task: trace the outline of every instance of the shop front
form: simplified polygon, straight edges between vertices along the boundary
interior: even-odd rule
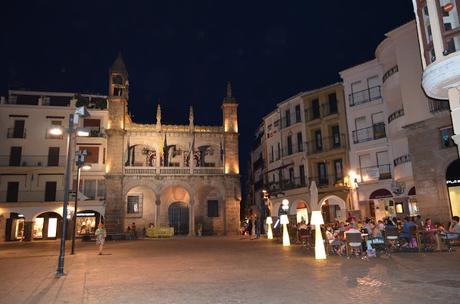
[[[60,237],[62,228],[62,217],[58,213],[52,212],[46,212],[37,216],[33,222],[32,237],[37,240],[44,239],[55,239]]]
[[[91,210],[83,210],[85,211],[80,211],[77,213],[76,222],[76,233],[77,237],[82,237],[94,235],[99,223],[103,220],[101,214],[98,212]]]
[[[460,216],[460,158],[451,163],[447,169],[446,176],[446,183],[449,197],[451,214],[453,216]]]
[[[23,215],[22,214],[14,213],[12,212],[6,222],[5,240],[8,241],[13,241],[22,240],[24,237],[24,230],[25,220]]]

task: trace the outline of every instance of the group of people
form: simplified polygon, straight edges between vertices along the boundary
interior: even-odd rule
[[[340,222],[337,220],[332,223],[322,226],[327,243],[329,246],[331,253],[338,255],[345,255],[346,247],[346,235],[349,233],[358,233],[363,236],[366,241],[362,242],[363,251],[366,256],[376,256],[376,252],[375,247],[385,243],[384,235],[387,227],[392,227],[398,233],[398,237],[401,242],[401,247],[414,248],[418,247],[417,241],[414,235],[414,231],[420,232],[423,237],[424,244],[434,250],[440,249],[440,238],[460,238],[460,231],[459,216],[454,216],[446,229],[444,225],[440,224],[434,224],[430,218],[422,220],[421,216],[414,216],[401,219],[396,217],[392,218],[388,217],[377,221],[369,217],[363,221],[351,217],[345,222]],[[304,222],[306,221],[302,221],[297,225],[299,238],[311,235],[311,227]],[[352,249],[352,253],[359,254],[356,250]]]
[[[262,222],[261,217],[256,214],[256,213],[251,211],[249,214],[242,223],[240,231],[242,236],[242,239],[248,238],[252,240],[261,238],[260,237],[262,228]]]

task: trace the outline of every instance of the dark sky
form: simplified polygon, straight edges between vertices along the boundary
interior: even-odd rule
[[[188,123],[188,105],[194,104],[196,124],[220,124],[222,120],[220,106],[225,93],[226,81],[231,79],[235,95],[239,101],[240,139],[240,161],[244,175],[253,132],[263,116],[274,109],[276,103],[301,91],[316,88],[339,80],[338,71],[372,59],[376,47],[386,32],[414,18],[411,0],[366,1],[362,0],[280,1],[169,0],[133,1],[4,1],[0,15],[1,34],[0,57],[0,93],[5,96],[8,88],[21,88],[37,90],[107,93],[107,70],[119,51],[123,54],[130,76],[130,110],[137,122],[153,122],[157,100],[161,100],[164,123]]]

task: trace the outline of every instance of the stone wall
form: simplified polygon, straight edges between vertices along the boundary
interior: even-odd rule
[[[441,146],[440,128],[452,125],[448,111],[436,114],[433,118],[407,127],[408,140],[413,170],[416,191],[417,205],[420,213],[423,218],[430,217],[436,222],[447,223],[451,217],[450,204],[447,189],[445,176],[448,165],[457,158],[457,151],[455,147],[445,148]]]

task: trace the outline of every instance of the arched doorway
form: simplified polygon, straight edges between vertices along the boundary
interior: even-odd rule
[[[460,216],[460,158],[451,163],[448,167],[446,171],[446,184],[448,189],[450,204],[451,216]]]
[[[87,236],[94,235],[96,229],[97,229],[98,225],[103,219],[100,213],[96,211],[90,210],[77,211],[76,226],[76,233],[77,237],[83,237]]]
[[[395,202],[393,195],[389,190],[383,188],[373,191],[369,197],[369,204],[367,212],[364,217],[370,217],[379,220],[387,216],[393,217],[397,216],[402,217],[405,215],[409,215],[409,209],[408,211],[407,201],[401,202]]]
[[[331,223],[336,220],[341,221],[346,221],[346,205],[345,201],[341,198],[334,195],[330,195],[325,197],[320,200],[321,205],[321,209],[324,221],[327,223]]]
[[[57,238],[61,236],[62,224],[62,216],[55,212],[46,212],[37,216],[34,220],[32,234],[33,239],[53,239]]]
[[[296,213],[297,223],[299,223],[303,221],[308,224],[309,222],[309,212],[308,207],[306,202],[301,201],[297,203],[296,208]]]
[[[169,206],[168,211],[168,215],[169,225],[174,228],[174,234],[185,235],[189,233],[189,208],[187,204],[182,202],[174,202]]]

